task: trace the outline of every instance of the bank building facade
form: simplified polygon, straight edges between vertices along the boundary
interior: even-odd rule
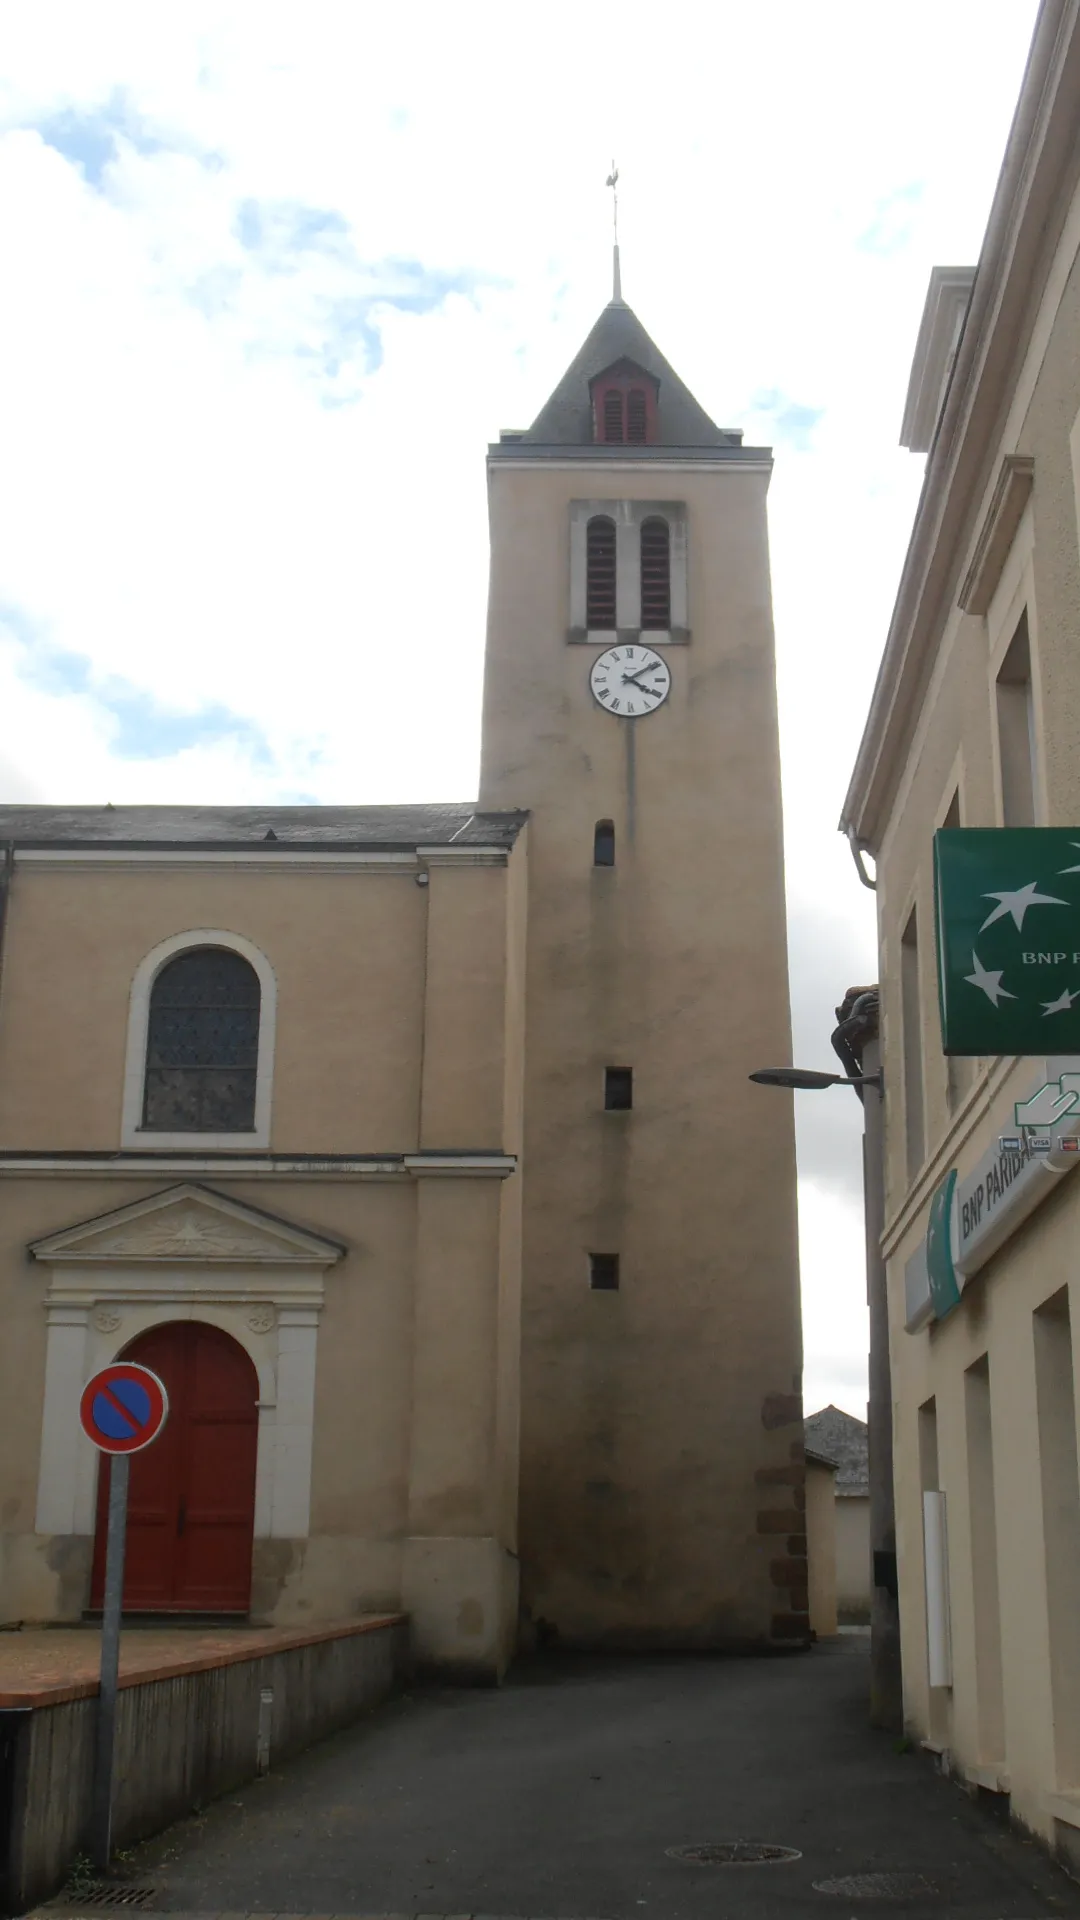
[[[491,571],[479,797],[468,804],[379,807],[9,807],[0,809],[0,1299],[0,1622],[75,1621],[100,1604],[106,1478],[77,1421],[81,1385],[102,1364],[124,1355],[161,1373],[172,1405],[164,1438],[133,1461],[125,1606],[133,1612],[317,1627],[376,1609],[407,1610],[420,1663],[465,1678],[496,1679],[519,1642],[636,1648],[798,1646],[808,1639],[793,1134],[789,1107],[745,1098],[747,1073],[786,1055],[788,1015],[779,772],[766,510],[771,455],[714,425],[616,294],[530,429],[504,433],[488,453]]]

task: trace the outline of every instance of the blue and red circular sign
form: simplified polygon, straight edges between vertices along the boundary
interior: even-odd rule
[[[80,1403],[80,1419],[84,1431],[98,1449],[111,1454],[131,1454],[151,1444],[161,1433],[168,1415],[168,1399],[165,1387],[157,1375],[143,1366],[122,1361],[109,1364],[92,1377],[83,1390]]]

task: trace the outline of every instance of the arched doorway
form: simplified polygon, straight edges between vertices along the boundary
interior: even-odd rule
[[[169,1418],[159,1441],[131,1457],[131,1467],[123,1605],[128,1611],[247,1612],[250,1599],[258,1414],[258,1378],[249,1356],[229,1335],[201,1321],[183,1321],[158,1326],[136,1339],[122,1356],[147,1366],[161,1377],[169,1395]],[[109,1464],[103,1456],[99,1478],[91,1606],[102,1605]]]

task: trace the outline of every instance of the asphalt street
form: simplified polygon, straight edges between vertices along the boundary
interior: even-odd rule
[[[788,1920],[813,1913],[845,1920],[898,1913],[975,1920],[1033,1920],[1050,1914],[1080,1915],[1080,1891],[1035,1844],[1015,1834],[936,1771],[930,1759],[865,1724],[867,1640],[846,1636],[801,1655],[754,1658],[547,1659],[520,1667],[501,1691],[423,1690],[396,1698],[356,1726],[139,1848],[130,1872],[157,1888],[157,1908],[186,1913],[548,1916],[557,1920]],[[766,1865],[701,1866],[672,1857],[668,1850],[740,1840],[795,1849],[799,1858]],[[818,1884],[870,1874],[901,1878],[831,1891]]]

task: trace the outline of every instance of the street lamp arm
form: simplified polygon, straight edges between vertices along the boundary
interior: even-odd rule
[[[850,1085],[857,1089],[868,1084],[881,1088],[882,1077],[880,1072],[847,1074],[835,1074],[822,1071],[802,1069],[794,1067],[760,1069],[750,1073],[749,1079],[759,1084],[774,1086],[796,1090],[822,1090],[835,1085]]]
[[[847,1076],[856,1083],[861,1072],[863,1047],[869,1038],[878,1034],[879,992],[877,986],[859,990],[850,988],[836,1011],[838,1025],[831,1036],[831,1044],[844,1066]],[[860,1084],[856,1084],[855,1089],[861,1102],[863,1098]]]

